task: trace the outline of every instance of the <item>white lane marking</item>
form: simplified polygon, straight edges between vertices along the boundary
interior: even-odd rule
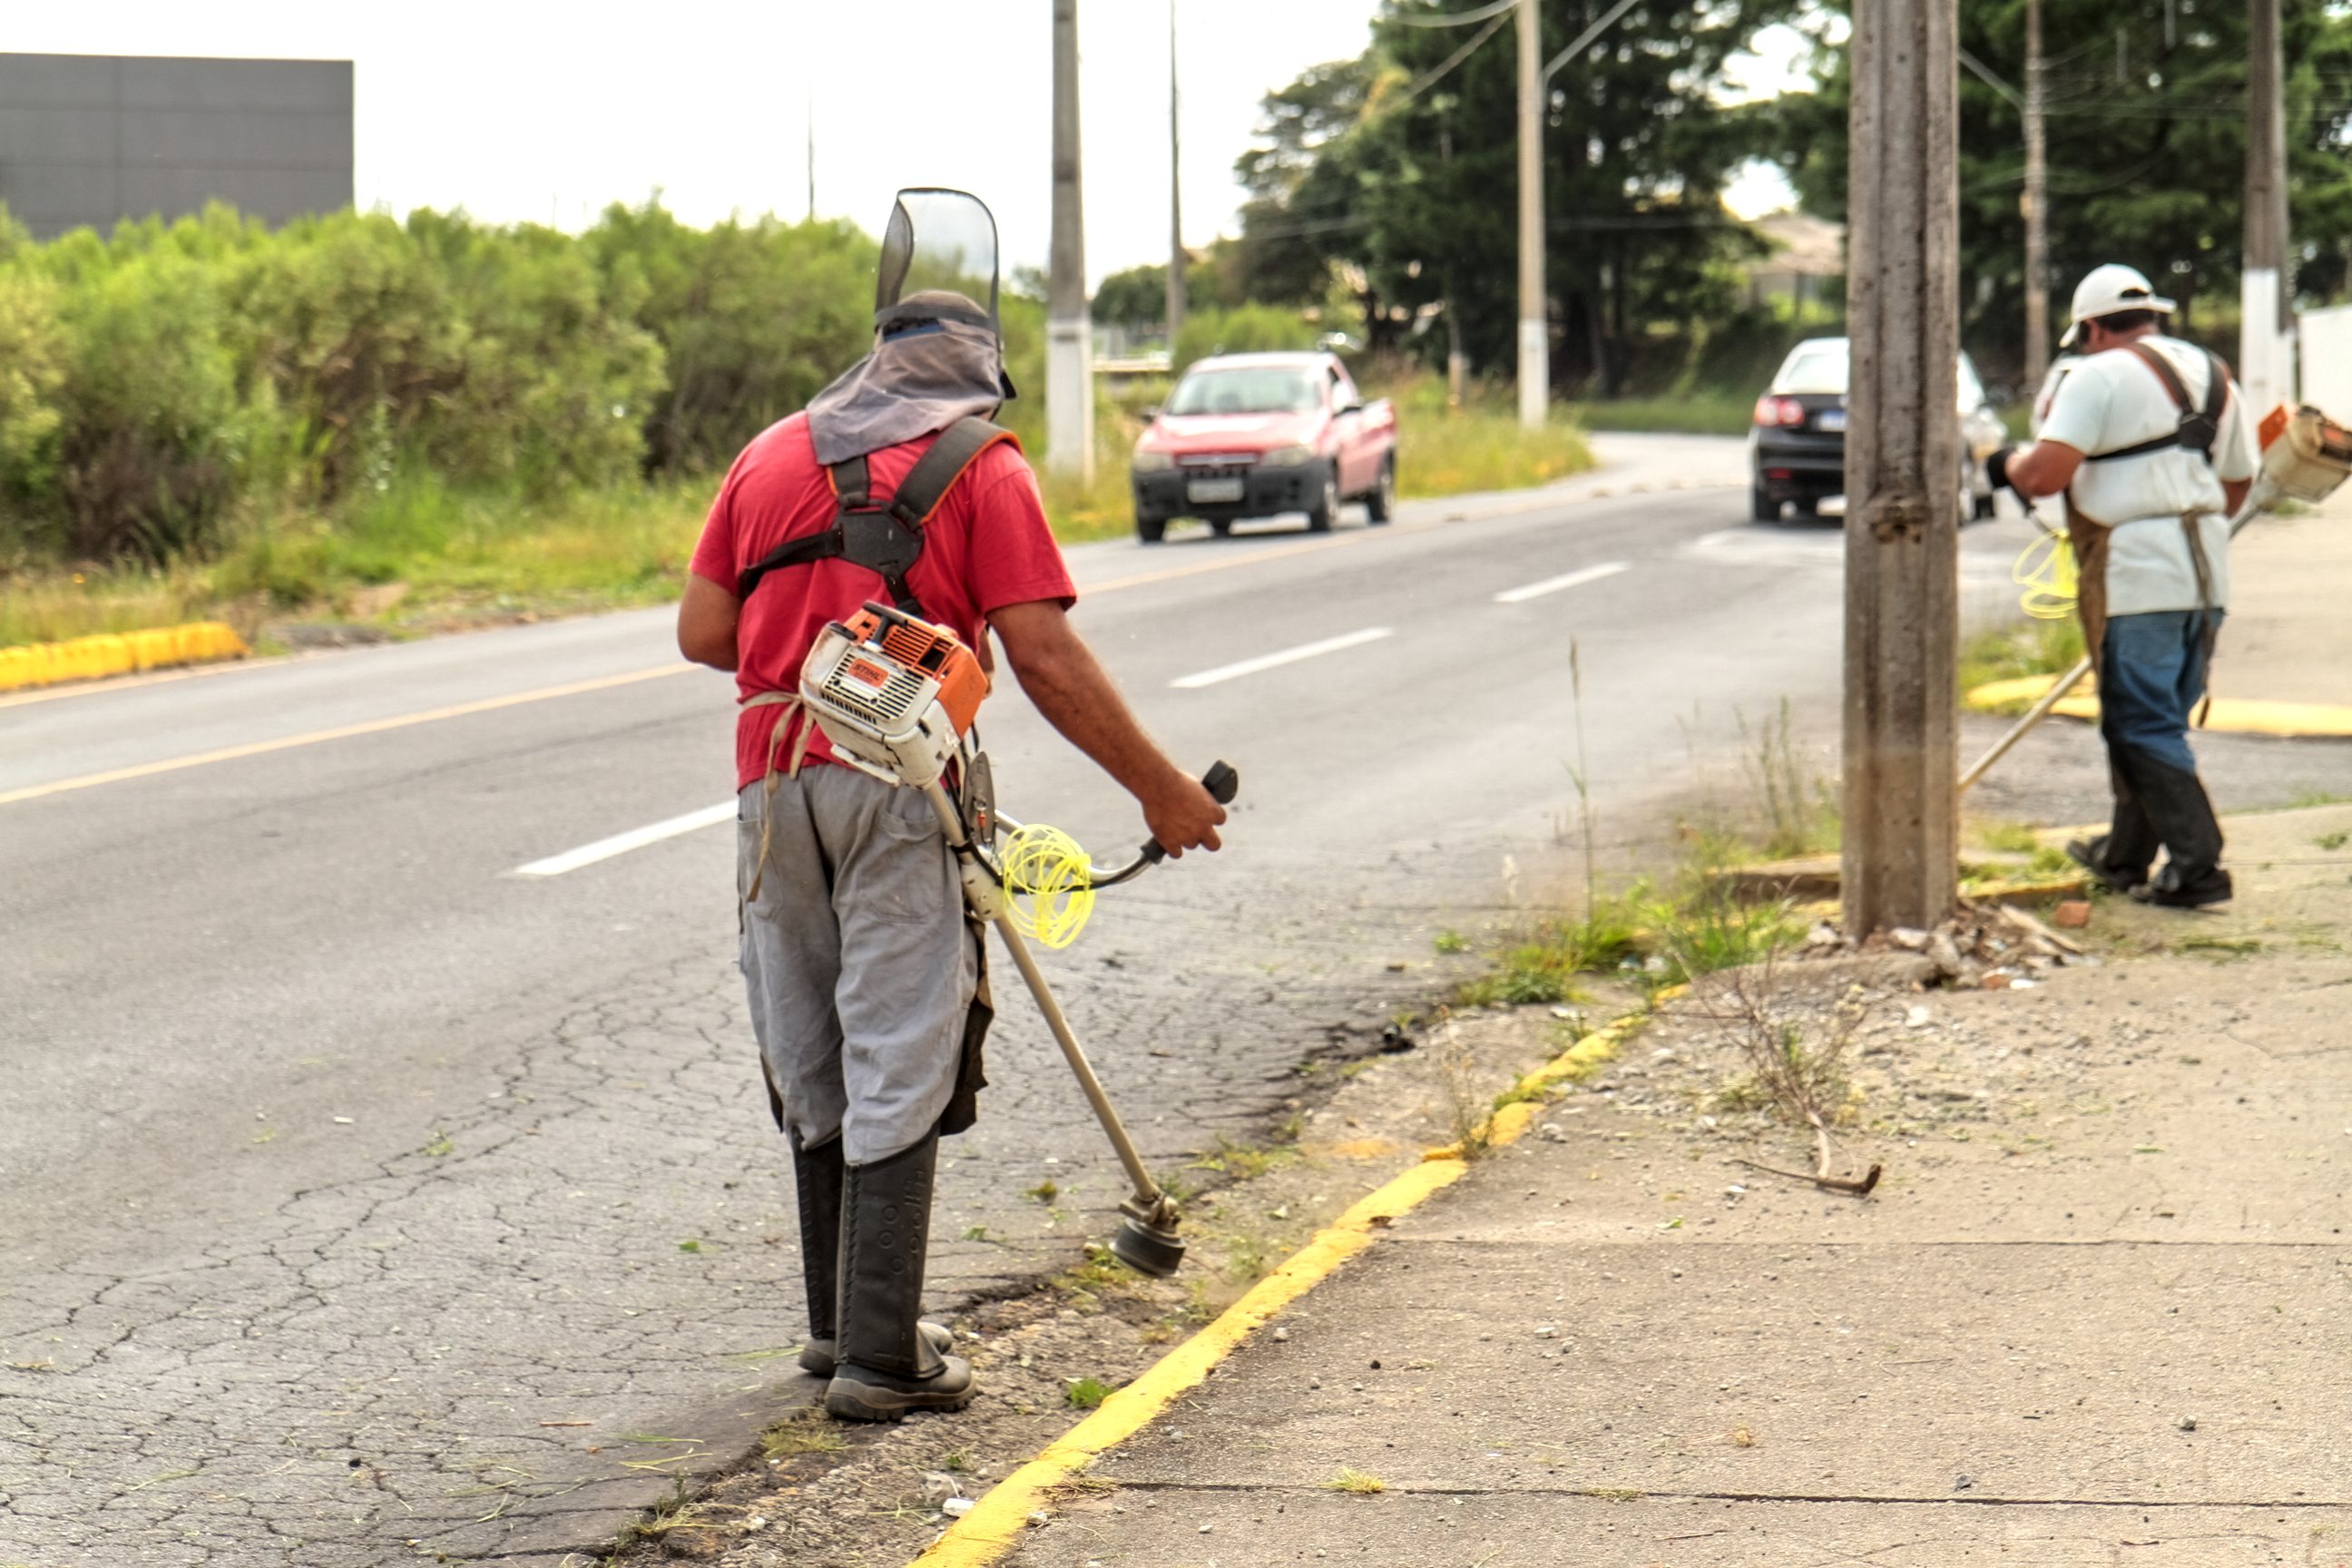
[[[1171,682],[1174,689],[1195,689],[1317,657],[1358,647],[1392,636],[1392,627],[1368,628],[1180,678]]]
[[[539,878],[556,877],[671,837],[735,819],[738,805],[732,800],[615,836],[516,868],[515,876]]]
[[[1572,572],[1499,593],[1494,595],[1495,604],[1514,605],[1621,574],[1631,569],[1631,563],[1617,562],[1603,563]]]

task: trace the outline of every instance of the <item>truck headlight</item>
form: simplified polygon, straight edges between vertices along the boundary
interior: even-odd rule
[[[1271,449],[1261,458],[1260,465],[1266,468],[1285,468],[1303,467],[1316,460],[1317,454],[1313,447],[1304,445],[1291,445]]]
[[[1131,462],[1131,471],[1141,473],[1164,471],[1175,466],[1172,455],[1160,450],[1139,449],[1134,452]]]

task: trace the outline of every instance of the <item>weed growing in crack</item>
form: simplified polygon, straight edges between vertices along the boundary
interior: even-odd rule
[[[1354,1495],[1370,1495],[1383,1492],[1387,1484],[1379,1477],[1349,1467],[1343,1467],[1321,1484],[1325,1489]]]
[[[1863,1181],[1848,1183],[1832,1175],[1835,1156],[1831,1131],[1846,1104],[1851,1088],[1846,1065],[1864,1011],[1860,987],[1850,988],[1825,1014],[1798,1014],[1781,1004],[1776,964],[1769,960],[1760,965],[1731,970],[1694,991],[1694,1011],[1711,1023],[1739,1057],[1747,1070],[1724,1094],[1727,1100],[1736,1098],[1769,1109],[1813,1132],[1816,1167],[1809,1179],[1824,1188],[1867,1193],[1878,1179],[1876,1165]]]
[[[819,1409],[810,1408],[796,1412],[793,1415],[761,1434],[761,1455],[769,1460],[784,1460],[812,1454],[831,1454],[845,1451],[848,1445]]]
[[[1477,1160],[1488,1152],[1492,1142],[1486,1098],[1481,1091],[1482,1073],[1449,1014],[1441,1017],[1438,1028],[1438,1074],[1446,1102],[1447,1125],[1455,1152],[1465,1160]]]
[[[1066,1381],[1065,1401],[1071,1408],[1087,1410],[1097,1408],[1115,1389],[1113,1385],[1093,1376],[1084,1376]]]

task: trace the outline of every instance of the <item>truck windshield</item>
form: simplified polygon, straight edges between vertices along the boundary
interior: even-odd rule
[[[1258,366],[1200,371],[1186,374],[1174,390],[1165,411],[1178,416],[1218,414],[1307,411],[1318,406],[1320,382],[1313,370],[1284,366]]]

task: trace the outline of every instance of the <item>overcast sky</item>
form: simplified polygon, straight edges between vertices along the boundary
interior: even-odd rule
[[[674,0],[654,6],[556,6],[509,0],[399,0],[392,5],[339,5],[308,0],[86,0],[79,5],[12,6],[5,46],[14,51],[352,58],[356,67],[357,203],[363,208],[459,207],[490,221],[535,220],[576,229],[610,200],[639,201],[654,191],[686,221],[807,210],[806,133],[814,100],[816,210],[878,232],[898,186],[931,184],[971,188],[995,210],[1009,266],[1043,263],[1047,247],[1051,95],[1049,0]],[[1186,241],[1196,246],[1236,226],[1233,162],[1252,140],[1260,98],[1313,64],[1360,53],[1378,0],[1179,0]],[[1083,0],[1079,6],[1089,276],[1166,257],[1168,0]],[[1774,205],[1786,188],[1769,179],[1742,184],[1735,206]],[[1791,39],[1753,68],[1762,83],[1777,82],[1793,51]]]

